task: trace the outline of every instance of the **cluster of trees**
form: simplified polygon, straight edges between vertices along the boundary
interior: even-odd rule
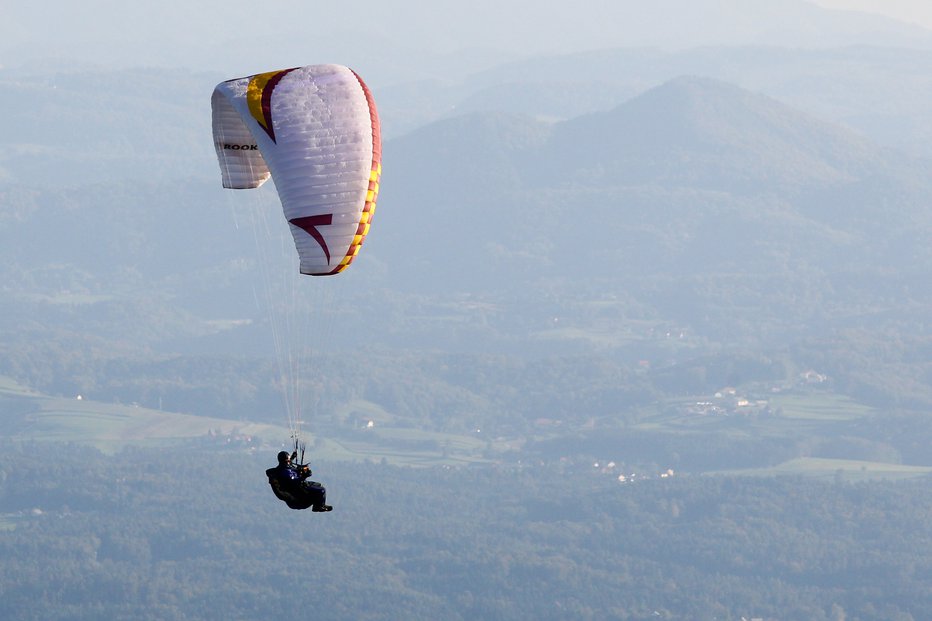
[[[216,453],[180,448],[155,451],[129,450],[113,457],[69,446],[37,468],[36,451],[6,444],[0,460],[0,614],[7,619],[100,619],[271,618],[300,615],[336,619],[715,619],[736,621],[741,618],[881,621],[922,619],[932,605],[932,526],[926,518],[932,508],[932,489],[927,478],[898,483],[834,483],[795,478],[672,477],[624,485],[596,471],[555,466],[532,468],[411,469],[372,463],[314,463],[316,473],[327,486],[335,511],[324,516],[288,510],[268,491],[263,472],[275,456],[232,452]]]
[[[650,402],[660,394],[648,378],[637,374],[628,364],[610,358],[558,357],[532,361],[509,357],[433,353],[364,351],[350,354],[314,356],[306,388],[319,404],[318,421],[332,426],[339,421],[326,420],[340,406],[359,398],[376,403],[401,423],[428,429],[455,428],[460,431],[479,425],[510,433],[526,430],[529,423],[540,416],[575,421],[577,417],[615,415],[632,406]],[[0,358],[0,374],[11,376],[31,387],[50,394],[70,395],[79,394],[103,401],[135,402],[145,406],[203,415],[280,423],[279,370],[268,359],[228,356],[123,356],[92,349],[82,351],[46,343],[40,345],[0,346],[7,355]]]

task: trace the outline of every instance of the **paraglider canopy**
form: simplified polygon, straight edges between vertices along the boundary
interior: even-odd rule
[[[211,98],[214,142],[225,189],[254,189],[273,177],[299,256],[301,274],[330,275],[339,273],[353,261],[367,235],[377,199],[381,169],[380,124],[371,91],[356,73],[342,65],[315,65],[268,72],[230,80],[217,85]]]

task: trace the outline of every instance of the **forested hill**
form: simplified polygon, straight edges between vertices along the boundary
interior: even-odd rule
[[[387,235],[373,247],[417,229],[414,247],[391,262],[395,279],[423,290],[487,290],[499,287],[533,301],[545,295],[588,300],[610,297],[631,300],[639,313],[668,318],[721,335],[749,322],[795,331],[839,317],[868,321],[879,312],[889,316],[931,303],[923,275],[932,267],[932,257],[923,237],[932,225],[925,204],[932,191],[923,162],[876,146],[857,133],[817,119],[768,98],[719,81],[681,77],[607,111],[556,124],[488,113],[461,117],[436,124],[391,143],[392,154],[404,165],[393,181],[399,194],[429,198],[429,208],[399,210],[382,226]],[[755,329],[741,337],[755,338],[763,330]]]

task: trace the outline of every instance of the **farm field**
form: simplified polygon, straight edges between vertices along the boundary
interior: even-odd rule
[[[154,446],[192,442],[208,447],[220,447],[231,444],[273,452],[285,447],[282,441],[289,438],[290,430],[282,426],[157,410],[133,405],[97,402],[89,399],[53,397],[36,393],[6,378],[0,378],[0,438],[31,445],[76,443],[95,447],[105,453],[115,453],[128,446]],[[379,423],[368,429],[356,430],[331,437],[321,437],[305,433],[305,440],[315,460],[353,461],[362,460],[380,460],[399,465],[463,464],[486,461],[480,456],[487,443],[480,438],[406,428],[395,428]],[[379,418],[378,413],[359,404],[354,407]]]

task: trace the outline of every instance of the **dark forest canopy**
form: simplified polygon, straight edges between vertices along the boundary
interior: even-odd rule
[[[932,489],[927,478],[906,482],[846,483],[794,478],[677,477],[624,484],[592,468],[398,468],[376,463],[318,463],[314,471],[328,486],[335,511],[325,515],[298,514],[281,505],[266,488],[263,471],[275,455],[190,450],[128,451],[112,457],[71,446],[36,468],[36,453],[4,445],[0,465],[0,597],[4,619],[98,619],[269,618],[316,610],[328,619],[728,619],[741,618],[880,621],[921,619],[932,606],[932,530],[927,516],[932,508]]]

